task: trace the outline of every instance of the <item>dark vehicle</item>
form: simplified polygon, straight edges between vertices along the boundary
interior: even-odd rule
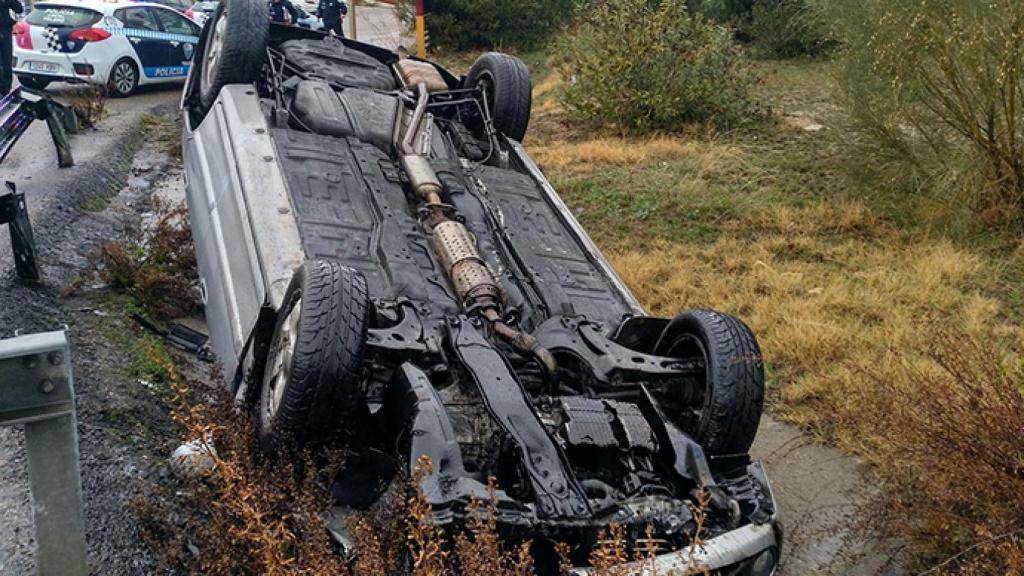
[[[521,60],[499,53],[482,54],[465,76],[379,48],[294,27],[269,26],[265,0],[222,2],[203,31],[182,100],[188,199],[212,343],[238,400],[258,411],[260,440],[268,449],[346,441],[351,455],[336,489],[340,507],[367,508],[423,455],[434,462],[422,485],[439,525],[456,528],[469,513],[470,498],[487,499],[489,476],[498,482],[496,520],[504,534],[571,543],[578,574],[587,573],[586,557],[603,526],[623,524],[633,546],[657,546],[659,572],[701,565],[723,574],[761,576],[773,573],[781,552],[781,526],[765,472],[748,454],[762,412],[764,373],[756,338],[740,320],[719,312],[692,309],[672,318],[650,317],[626,288],[520,144],[527,131],[531,102],[530,75]],[[696,524],[692,506],[702,491],[708,496],[703,547],[686,552]]]

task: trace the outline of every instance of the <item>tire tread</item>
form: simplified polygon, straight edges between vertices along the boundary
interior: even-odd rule
[[[301,308],[291,373],[278,413],[266,432],[280,440],[306,442],[316,440],[318,436],[336,431],[340,421],[343,428],[359,420],[361,408],[365,409],[362,396],[362,363],[370,314],[370,305],[365,278],[356,271],[332,261],[318,260],[308,263],[301,269],[289,290],[285,302],[293,302],[295,290],[301,290]],[[287,310],[282,310],[279,323],[287,316]]]
[[[706,390],[702,415],[694,435],[708,454],[731,454],[748,452],[757,432],[763,408],[764,394],[764,369],[760,348],[751,330],[739,319],[727,314],[711,310],[691,310],[680,315],[689,331],[698,333],[704,339],[711,368],[709,375],[712,384]]]
[[[494,109],[490,111],[496,128],[510,139],[522,142],[528,128],[532,104],[532,87],[528,69],[521,60],[513,56],[498,52],[486,52],[475,61],[467,75],[467,86],[475,86],[477,78],[485,70],[491,73],[495,80]]]

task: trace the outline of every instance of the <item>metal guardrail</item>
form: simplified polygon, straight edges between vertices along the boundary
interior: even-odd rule
[[[7,193],[0,190],[0,225],[8,224],[17,275],[21,279],[38,281],[40,277],[31,225],[23,193],[18,193],[14,183],[6,182]]]
[[[37,568],[40,576],[85,576],[89,573],[87,565],[79,468],[79,460],[70,345],[65,331],[55,331],[0,340],[0,425],[24,424],[29,477],[37,546]]]
[[[34,120],[45,120],[57,151],[58,163],[60,167],[69,167],[74,165],[71,149],[66,133],[77,131],[77,121],[72,110],[54,101],[47,95],[17,87],[0,99],[0,164]]]
[[[19,86],[0,98],[0,165],[34,120],[45,120],[56,148],[58,163],[61,168],[75,165],[67,134],[77,132],[77,120],[73,110],[53,100],[46,94],[25,89]],[[23,194],[18,193],[13,182],[6,182],[9,192],[0,191],[0,225],[9,225],[18,278],[30,280],[40,280],[40,273],[36,261],[36,252],[28,213]]]

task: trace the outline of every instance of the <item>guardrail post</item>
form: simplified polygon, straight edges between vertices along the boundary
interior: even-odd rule
[[[74,166],[74,162],[71,147],[67,137],[65,113],[71,110],[51,100],[44,100],[42,105],[44,116],[46,122],[56,149],[58,160],[58,166],[62,168]],[[70,114],[74,114],[72,110]]]
[[[40,576],[84,576],[88,574],[79,469],[79,460],[70,348],[66,333],[57,331],[16,337],[0,341],[0,425],[24,424],[28,465],[37,547],[37,567]]]
[[[23,193],[18,193],[13,182],[6,182],[8,193],[0,192],[0,225],[7,224],[9,228],[17,276],[22,279],[37,281],[41,278],[36,259],[36,253],[33,234]]]

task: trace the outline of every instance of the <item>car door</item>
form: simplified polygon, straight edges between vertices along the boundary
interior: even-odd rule
[[[161,25],[165,40],[165,48],[167,52],[167,71],[165,77],[184,79],[187,75],[198,39],[200,27],[176,11],[166,8],[153,6],[151,10],[156,14],[158,20]]]
[[[123,8],[116,10],[114,15],[123,25],[122,33],[128,38],[142,66],[142,76],[147,79],[159,78],[160,70],[167,67],[169,54],[166,45],[166,41],[161,36],[161,29],[154,15],[150,9],[144,6]]]

